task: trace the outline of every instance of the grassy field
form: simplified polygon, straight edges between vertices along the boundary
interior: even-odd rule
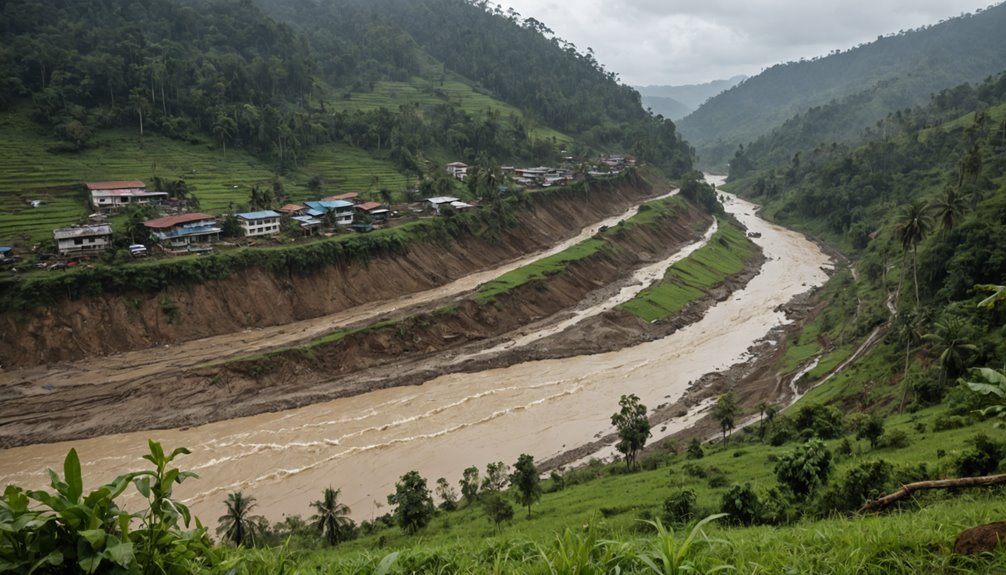
[[[706,290],[720,284],[728,277],[741,271],[745,263],[755,252],[753,244],[745,237],[743,230],[726,220],[721,220],[719,228],[707,244],[688,257],[669,268],[660,284],[643,290],[634,298],[617,307],[649,322],[668,317],[683,309],[687,304],[703,296]]]

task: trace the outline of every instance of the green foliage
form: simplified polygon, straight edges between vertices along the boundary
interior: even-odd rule
[[[712,414],[713,418],[717,420],[721,428],[725,445],[727,438],[727,433],[734,428],[736,418],[739,413],[740,409],[735,396],[733,392],[727,392],[719,397],[716,403],[713,407]]]
[[[868,418],[857,432],[856,439],[868,439],[871,449],[875,449],[881,436],[884,434],[884,427],[883,418],[872,412]]]
[[[437,479],[435,491],[436,495],[441,501],[440,508],[449,512],[457,509],[457,494],[449,483],[445,478],[442,477]]]
[[[257,506],[255,498],[250,496],[245,496],[241,491],[229,493],[226,502],[226,513],[218,518],[217,534],[237,546],[250,546],[254,544],[259,535],[258,528],[261,517],[251,515],[251,510]]]
[[[808,433],[812,436],[824,439],[831,439],[840,437],[844,432],[844,416],[836,407],[820,404],[809,404],[802,407],[798,410],[793,421],[795,428],[799,431]]]
[[[732,566],[722,564],[711,567],[707,567],[706,557],[700,557],[698,544],[702,542],[712,547],[726,544],[721,540],[710,540],[702,530],[705,525],[724,517],[724,515],[711,515],[698,522],[683,540],[678,541],[673,532],[664,527],[659,520],[651,523],[657,531],[657,539],[650,554],[640,554],[638,558],[646,568],[645,572],[657,575],[675,575],[700,571],[706,573],[733,570]],[[697,539],[700,535],[703,539]]]
[[[687,523],[692,520],[695,511],[696,499],[696,492],[691,489],[681,489],[676,491],[664,500],[663,505],[663,521],[669,524]]]
[[[701,443],[697,438],[693,438],[689,443],[686,453],[687,459],[701,459],[704,455],[704,451]]]
[[[720,511],[729,518],[730,522],[742,525],[752,525],[758,521],[762,513],[761,503],[757,494],[749,482],[742,484],[736,484],[723,494],[720,507]]]
[[[807,498],[819,487],[827,483],[831,470],[831,453],[823,442],[819,439],[812,439],[783,456],[774,467],[777,480],[798,498]]]
[[[128,473],[89,493],[84,492],[80,460],[72,448],[64,460],[63,478],[50,469],[52,491],[26,491],[15,485],[8,485],[0,502],[0,570],[16,572],[63,573],[147,573],[186,574],[220,564],[220,559],[212,548],[205,529],[197,523],[195,529],[188,530],[191,518],[187,506],[172,498],[173,486],[196,475],[169,466],[176,457],[189,452],[182,447],[166,455],[159,443],[149,441],[150,453],[143,457],[154,465],[154,470]],[[147,510],[134,515],[120,509],[115,501],[131,484],[148,504]]]
[[[401,477],[400,481],[396,483],[396,492],[388,496],[388,504],[395,506],[394,515],[400,528],[408,534],[414,534],[428,524],[432,518],[435,510],[431,495],[427,488],[425,479],[416,471],[410,471]]]
[[[483,498],[481,502],[490,521],[494,523],[496,531],[500,531],[502,522],[512,520],[514,514],[514,510],[512,506],[500,492],[496,491],[489,491]]]
[[[872,460],[862,462],[849,469],[841,480],[834,482],[821,496],[821,510],[826,513],[832,510],[850,512],[858,510],[863,504],[888,492],[893,474],[894,468],[890,463],[884,460]]]
[[[533,460],[533,456],[526,454],[521,454],[514,466],[514,472],[509,476],[510,484],[514,487],[516,491],[515,495],[519,504],[528,508],[528,518],[531,518],[531,505],[536,502],[541,498],[542,491],[539,479],[539,474]]]
[[[651,435],[650,424],[646,414],[646,406],[641,404],[638,397],[633,394],[627,395],[622,395],[619,402],[620,410],[611,416],[611,423],[616,429],[619,439],[616,448],[623,455],[627,469],[632,469],[635,463],[636,456]]]
[[[969,440],[970,447],[960,454],[954,463],[958,477],[968,477],[988,475],[997,471],[1003,458],[1006,457],[1006,448],[1002,443],[993,441],[984,434],[978,434]]]
[[[480,483],[478,467],[471,466],[463,470],[462,478],[459,483],[462,496],[469,505],[478,499]]]
[[[999,371],[989,368],[973,368],[971,372],[971,379],[976,380],[963,382],[974,393],[992,398],[995,404],[985,407],[982,411],[983,416],[995,416],[1001,418],[1006,418],[1006,371]]]
[[[497,492],[501,491],[506,487],[510,477],[510,470],[508,465],[500,461],[487,463],[485,475],[481,486],[483,492],[493,491]]]
[[[338,501],[340,490],[336,490],[329,487],[324,490],[322,499],[311,503],[316,513],[310,519],[312,527],[316,530],[318,534],[322,535],[330,546],[336,546],[339,542],[351,539],[355,531],[355,524],[349,516],[351,509],[346,505]]]

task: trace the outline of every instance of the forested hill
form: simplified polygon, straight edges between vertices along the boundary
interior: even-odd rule
[[[1006,68],[1006,5],[1000,4],[972,15],[966,15],[916,30],[879,38],[872,43],[814,60],[779,64],[713,98],[678,124],[682,132],[696,148],[701,162],[707,166],[723,166],[740,145],[753,141],[793,116],[810,108],[872,90],[868,105],[840,124],[847,130],[853,122],[863,122],[855,127],[862,129],[896,110],[924,104],[932,93],[965,82],[981,80]]]
[[[671,122],[652,118],[641,109],[639,95],[596,62],[592,56],[555,37],[543,23],[466,0],[329,0],[288,0],[84,0],[80,2],[9,0],[0,10],[0,110],[30,102],[33,119],[49,127],[67,152],[88,147],[95,133],[105,128],[129,126],[183,140],[210,140],[222,146],[241,147],[275,164],[279,172],[296,165],[313,145],[342,141],[393,161],[405,173],[422,173],[424,156],[472,160],[481,155],[502,161],[552,159],[568,142],[546,141],[538,127],[571,136],[583,153],[605,150],[634,153],[677,174],[690,168],[692,156]],[[444,82],[469,86],[511,106],[507,115],[450,98]],[[379,99],[377,106],[344,104],[361,99],[391,82],[405,93],[430,92],[421,98]],[[430,109],[421,111],[413,105],[422,98]]]

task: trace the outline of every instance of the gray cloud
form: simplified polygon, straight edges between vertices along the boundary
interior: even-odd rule
[[[583,0],[561,3],[554,0],[504,0],[501,4],[515,8],[524,17],[535,17],[582,51],[591,46],[597,59],[609,70],[619,74],[623,82],[636,85],[697,83],[742,74],[753,75],[777,63],[825,55],[835,49],[843,50],[873,40],[878,36],[918,27],[986,7],[989,0],[747,0],[742,2],[735,0]]]

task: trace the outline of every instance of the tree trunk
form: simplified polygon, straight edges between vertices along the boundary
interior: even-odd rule
[[[899,409],[899,414],[902,413],[907,395],[908,387],[907,377],[910,364],[911,336],[909,333],[908,337],[908,341],[906,345],[905,366],[903,380],[903,392]]]
[[[915,491],[964,487],[986,486],[1006,483],[1006,474],[997,475],[917,482],[904,485],[897,491],[864,504],[860,510],[862,512],[877,510],[886,507],[895,502],[905,498]]]
[[[916,301],[916,309],[917,311],[920,304],[920,300],[918,287],[917,272],[917,246],[913,244],[913,274],[914,286]]]

